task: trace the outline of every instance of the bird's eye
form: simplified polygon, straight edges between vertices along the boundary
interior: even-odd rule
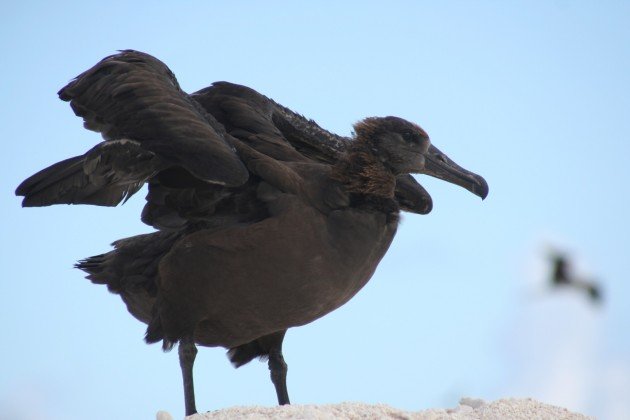
[[[416,140],[414,134],[410,132],[403,132],[402,135],[403,139],[408,142],[415,142]]]

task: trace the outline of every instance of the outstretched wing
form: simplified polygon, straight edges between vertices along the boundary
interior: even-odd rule
[[[197,102],[224,126],[228,133],[258,151],[277,160],[294,162],[309,161],[310,156],[297,150],[280,129],[273,121],[273,115],[275,108],[275,103],[251,88],[226,82],[216,82],[211,86],[191,94],[191,98]],[[329,164],[337,159],[330,159]]]
[[[248,87],[226,82],[216,82],[210,86],[192,94],[191,98],[198,102],[224,126],[229,133],[258,151],[279,160],[292,162],[311,161],[334,164],[345,151],[351,139],[330,132],[320,127],[315,121],[307,119]],[[397,179],[396,198],[402,210],[422,214],[430,213],[432,207],[432,201],[430,196],[418,182],[410,175],[402,175]]]
[[[56,163],[25,180],[16,190],[16,194],[24,197],[23,206],[43,206],[55,204],[86,204],[114,206],[138,191],[144,183],[167,170],[177,178],[185,177],[189,182],[212,186],[240,186],[248,180],[249,173],[237,154],[223,127],[197,103],[181,90],[172,72],[160,60],[140,52],[128,50],[105,58],[60,90],[59,95],[62,100],[69,101],[75,113],[83,118],[85,127],[102,133],[105,140],[85,154]]]
[[[16,189],[16,195],[24,197],[22,204],[25,207],[38,207],[56,204],[87,204],[105,206],[115,206],[127,199],[141,188],[144,182],[153,176],[164,166],[164,162],[153,153],[140,147],[139,143],[131,140],[116,140],[101,143],[83,155],[66,159],[40,171],[22,182]]]
[[[183,92],[173,74],[167,66],[154,57],[137,51],[125,50],[118,54],[107,57],[85,72],[59,91],[59,98],[69,102],[76,115],[84,119],[86,128],[101,132],[106,140],[130,139],[136,141],[145,149],[154,153],[167,162],[184,168],[196,177],[205,181],[231,186],[241,185],[247,180],[248,172],[229,143],[221,126]]]

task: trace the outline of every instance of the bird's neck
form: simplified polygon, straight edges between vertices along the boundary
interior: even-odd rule
[[[368,143],[357,137],[351,144],[346,154],[338,161],[333,170],[333,177],[345,185],[346,189],[349,193],[371,196],[381,199],[393,199],[396,181],[395,175],[375,156]]]

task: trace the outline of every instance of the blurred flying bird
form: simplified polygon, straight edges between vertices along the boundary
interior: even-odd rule
[[[575,277],[571,271],[571,267],[567,258],[563,254],[555,253],[551,256],[552,264],[552,270],[550,278],[551,285],[555,288],[560,287],[571,287],[575,289],[585,291],[589,299],[594,303],[600,303],[602,299],[601,286],[593,281]]]

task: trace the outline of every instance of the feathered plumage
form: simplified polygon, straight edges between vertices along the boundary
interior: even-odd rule
[[[345,138],[326,131],[313,122],[249,88],[221,81],[190,95],[182,91],[172,72],[159,59],[128,49],[104,59],[60,90],[59,95],[84,121],[85,128],[101,132],[104,140],[84,154],[55,164],[26,179],[16,190],[26,207],[59,204],[87,204],[116,206],[148,183],[148,193],[141,219],[158,231],[117,241],[112,251],[80,261],[76,266],[88,273],[88,279],[121,296],[131,314],[147,325],[146,342],[162,341],[166,350],[179,342],[187,415],[196,411],[191,373],[197,345],[226,347],[231,361],[238,367],[256,357],[267,357],[280,405],[290,402],[286,386],[286,366],[281,352],[286,329],[308,323],[345,304],[369,280],[395,235],[400,210],[424,214],[432,210],[431,197],[409,173],[423,173],[458,184],[485,199],[489,189],[484,179],[456,165],[429,142],[428,136],[419,126],[396,117],[368,118],[355,125],[356,138]]]

